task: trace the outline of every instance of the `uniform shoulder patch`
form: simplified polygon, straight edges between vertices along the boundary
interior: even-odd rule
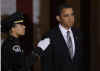
[[[14,45],[12,48],[13,51],[17,52],[21,52],[21,48],[20,45]]]

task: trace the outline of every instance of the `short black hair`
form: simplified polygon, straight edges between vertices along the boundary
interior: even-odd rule
[[[59,5],[56,9],[56,15],[60,16],[61,12],[63,8],[71,8],[73,7],[69,5],[65,3],[66,4],[63,4]]]

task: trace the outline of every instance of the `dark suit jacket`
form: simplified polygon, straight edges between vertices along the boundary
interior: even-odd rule
[[[83,67],[82,58],[83,54],[81,50],[80,43],[80,39],[79,32],[73,29],[72,30],[74,36],[75,44],[75,55],[73,59],[74,60],[71,60],[69,55],[68,48],[62,35],[60,30],[58,26],[57,27],[53,29],[53,30],[46,34],[47,35],[43,38],[45,38],[49,37],[51,41],[50,44],[46,50],[44,51],[42,56],[41,57],[41,62],[43,71],[80,71],[84,70],[82,69]]]

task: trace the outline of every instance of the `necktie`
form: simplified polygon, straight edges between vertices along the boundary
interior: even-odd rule
[[[67,44],[69,51],[71,59],[73,59],[73,55],[74,57],[73,52],[73,47],[71,38],[70,33],[70,31],[67,31]]]

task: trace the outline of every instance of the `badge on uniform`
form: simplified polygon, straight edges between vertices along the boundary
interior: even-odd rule
[[[13,51],[17,52],[21,52],[21,47],[18,45],[14,45],[12,48]]]

